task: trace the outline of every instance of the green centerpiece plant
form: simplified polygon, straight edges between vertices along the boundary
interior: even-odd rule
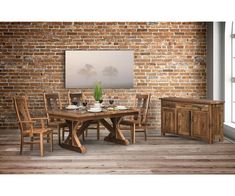
[[[94,97],[95,101],[99,102],[98,101],[102,98],[102,88],[101,83],[97,83],[94,88]]]

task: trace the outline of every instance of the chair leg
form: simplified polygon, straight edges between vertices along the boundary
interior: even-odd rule
[[[100,138],[100,123],[98,121],[97,126],[97,140],[101,139]]]
[[[86,137],[88,137],[88,129],[84,132],[86,132]]]
[[[47,143],[50,143],[50,137],[51,136],[47,135]]]
[[[22,155],[23,147],[24,139],[22,135],[21,134],[20,147],[20,155]]]
[[[33,148],[33,144],[32,142],[30,145],[30,149],[32,152]],[[34,140],[33,136],[30,138],[31,142],[35,141]]]
[[[53,150],[53,132],[51,132],[49,133],[50,141],[50,149],[52,153]]]
[[[40,154],[42,158],[44,150],[43,147],[43,135],[44,134],[40,133]]]
[[[85,131],[82,133],[82,138],[84,142],[85,140],[85,133],[83,133],[88,131],[87,130]]]
[[[145,140],[146,142],[147,140],[147,132],[146,125],[144,128]]]
[[[61,129],[62,128],[58,127],[58,143],[61,144],[61,132],[60,131]],[[63,131],[62,129],[62,133],[63,135]],[[52,133],[53,135],[53,132]]]
[[[131,140],[134,145],[135,141],[135,125],[134,123],[131,129]]]
[[[62,130],[62,141],[64,141],[65,137],[64,135],[65,133],[64,127]]]

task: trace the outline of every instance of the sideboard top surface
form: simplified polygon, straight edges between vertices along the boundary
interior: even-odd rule
[[[165,98],[160,98],[161,100],[168,101],[180,102],[184,102],[184,103],[186,102],[198,104],[222,104],[225,102],[221,100],[217,100],[203,99],[189,98],[173,97],[163,97]]]

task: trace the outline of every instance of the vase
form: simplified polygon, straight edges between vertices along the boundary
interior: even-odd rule
[[[100,105],[99,101],[96,101],[94,104],[94,108],[101,108],[101,103]]]

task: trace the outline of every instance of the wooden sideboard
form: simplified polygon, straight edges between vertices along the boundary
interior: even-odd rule
[[[203,99],[178,98],[174,97],[167,97],[165,98],[161,98],[161,135],[165,137],[165,133],[168,133],[204,140],[211,144],[215,141],[223,141],[224,136],[223,135],[224,101],[218,101]]]

